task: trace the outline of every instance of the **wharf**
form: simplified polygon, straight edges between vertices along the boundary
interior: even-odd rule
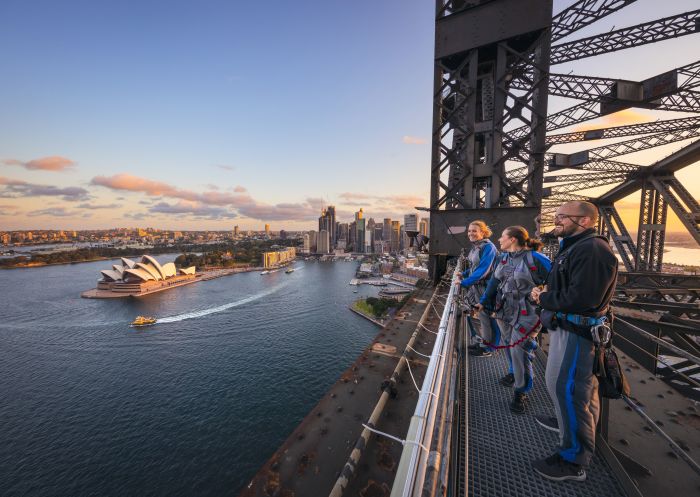
[[[413,347],[420,353],[429,354],[432,349],[435,336],[422,330],[417,324],[426,308],[434,289],[420,289],[406,304],[400,313],[384,327],[358,358],[342,375],[258,472],[240,495],[244,497],[280,495],[301,497],[328,495],[348,459],[363,428],[382,393],[381,386],[392,374],[412,334],[418,330],[419,336]],[[344,495],[387,495],[401,454],[402,446],[383,437],[371,437],[358,468],[358,475],[352,479]],[[379,429],[402,437],[406,432],[419,395],[408,373],[404,370],[378,424]],[[410,368],[417,383],[421,384],[427,365],[426,358],[411,359]],[[431,311],[424,322],[427,327],[436,328],[441,316]]]

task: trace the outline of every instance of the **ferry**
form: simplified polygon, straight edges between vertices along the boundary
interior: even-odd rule
[[[158,319],[151,317],[141,316],[137,316],[130,326],[133,327],[143,327],[152,325],[156,323]]]
[[[285,272],[285,273],[289,274],[295,271],[295,269],[293,268],[288,268]]]
[[[266,271],[263,271],[259,274],[264,275],[268,274],[271,272],[268,270],[264,270]]]

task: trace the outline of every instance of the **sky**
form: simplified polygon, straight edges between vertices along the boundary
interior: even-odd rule
[[[416,206],[428,206],[433,82],[434,2],[430,0],[387,0],[263,2],[237,1],[6,1],[0,3],[0,68],[0,229],[94,229],[127,226],[146,226],[165,229],[261,229],[266,222],[274,229],[312,229],[324,205],[336,205],[339,221],[349,221],[361,206],[368,217],[400,219]],[[692,61],[700,42],[700,34],[560,66],[552,70],[640,80]],[[571,39],[698,8],[694,0],[640,1]],[[602,124],[676,117],[639,111],[601,120]],[[694,195],[700,196],[700,173],[696,164],[677,174]],[[683,144],[638,156],[639,164],[651,164]],[[621,203],[622,212],[634,222],[637,196]],[[555,0],[555,13],[572,2]],[[575,103],[551,100],[551,109]],[[668,228],[678,229],[678,221],[672,219]]]

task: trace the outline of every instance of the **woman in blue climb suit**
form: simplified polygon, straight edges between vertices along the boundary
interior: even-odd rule
[[[530,294],[533,288],[544,283],[551,268],[551,261],[537,251],[543,244],[538,240],[530,239],[527,230],[521,226],[510,226],[504,230],[499,240],[503,254],[498,260],[486,290],[481,299],[479,307],[494,310],[501,329],[503,343],[510,348],[515,391],[510,407],[512,413],[520,414],[524,413],[527,394],[532,389],[533,377],[532,361],[537,344],[535,339],[541,328],[539,317],[535,312],[536,306],[530,299]]]
[[[492,232],[485,222],[480,220],[474,220],[468,226],[468,237],[472,245],[467,258],[469,263],[467,268],[462,274],[461,287],[465,289],[467,303],[471,306],[476,306],[486,289],[486,285],[491,275],[494,262],[498,254],[496,247],[489,239]],[[498,343],[500,339],[500,332],[494,320],[482,309],[478,314],[479,329],[475,331],[476,325],[468,316],[468,324],[472,337],[477,332],[483,342]],[[484,357],[492,355],[490,350],[477,343],[470,347],[470,354]]]

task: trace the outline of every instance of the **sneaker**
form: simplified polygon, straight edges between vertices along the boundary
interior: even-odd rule
[[[556,417],[543,415],[535,415],[534,417],[536,422],[543,428],[554,432],[559,433],[558,421]]]
[[[469,350],[469,354],[472,356],[477,357],[488,357],[492,356],[492,352],[482,347],[477,347],[479,348]]]
[[[513,400],[510,405],[510,411],[515,414],[525,414],[525,406],[527,399],[527,394],[519,392],[515,392]]]
[[[511,387],[514,385],[515,381],[514,374],[512,373],[508,373],[503,377],[499,380],[499,384],[505,387]]]
[[[573,480],[574,481],[584,481],[586,478],[586,473],[582,466],[564,460],[558,452],[549,457],[543,459],[539,459],[532,462],[532,466],[535,471],[546,479],[557,481]]]

